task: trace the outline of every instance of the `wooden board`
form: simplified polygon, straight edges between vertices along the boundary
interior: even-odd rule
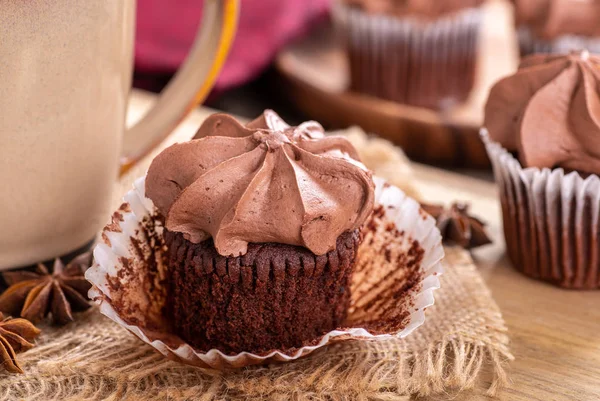
[[[508,372],[512,386],[500,393],[499,399],[509,401],[600,401],[600,307],[600,291],[582,292],[564,290],[526,278],[512,268],[505,254],[505,245],[502,236],[500,207],[496,185],[489,181],[449,172],[415,163],[414,167],[419,190],[426,201],[448,203],[454,200],[465,200],[471,203],[473,213],[485,219],[489,224],[488,230],[495,242],[474,252],[474,258],[505,318],[511,340],[511,350],[516,359],[509,365]],[[135,91],[131,100],[128,120],[130,123],[140,116],[152,103],[154,96]],[[180,130],[194,131],[213,110],[201,108],[196,110],[179,126]],[[484,399],[470,391],[457,394],[438,395],[418,400],[437,401],[444,400],[473,401]],[[490,384],[483,382],[482,389]]]
[[[489,161],[477,132],[483,120],[483,107],[490,87],[497,79],[514,71],[517,63],[517,48],[510,7],[503,1],[491,1],[486,7],[478,61],[478,72],[475,88],[467,102],[444,113],[439,113],[426,109],[408,106],[349,91],[349,75],[347,61],[343,50],[336,41],[329,25],[322,26],[308,37],[284,50],[277,58],[276,64],[292,101],[309,116],[334,128],[343,128],[357,124],[367,131],[376,133],[393,141],[402,147],[411,158],[424,162],[459,167],[488,168]]]

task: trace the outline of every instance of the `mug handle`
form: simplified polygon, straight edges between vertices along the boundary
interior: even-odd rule
[[[185,61],[166,88],[162,92],[154,106],[150,110],[137,124],[127,130],[124,137],[122,155],[120,165],[120,175],[124,174],[137,162],[145,156],[165,138],[169,135],[191,110],[204,101],[214,84],[230,50],[235,35],[239,14],[239,0],[204,0],[203,17],[193,45]]]

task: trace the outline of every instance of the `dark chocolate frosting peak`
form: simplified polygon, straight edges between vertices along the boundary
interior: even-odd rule
[[[485,125],[492,139],[499,142],[510,151],[518,151],[521,163],[527,167],[551,168],[561,167],[587,173],[600,174],[600,58],[589,54],[585,51],[562,56],[550,55],[534,55],[523,60],[517,73],[499,81],[491,90],[485,112]]]
[[[371,175],[359,161],[356,151],[345,138],[325,135],[322,127],[317,122],[307,122],[292,128],[273,111],[267,110],[259,118],[244,126],[228,115],[216,114],[209,117],[202,125],[192,141],[169,147],[154,159],[146,179],[146,193],[166,220],[166,228],[174,232],[181,232],[187,240],[197,243],[212,237],[217,251],[225,256],[246,254],[248,243],[261,243],[272,242],[306,247],[318,256],[335,248],[337,238],[344,232],[356,229],[362,225],[372,210],[374,198],[374,186]]]

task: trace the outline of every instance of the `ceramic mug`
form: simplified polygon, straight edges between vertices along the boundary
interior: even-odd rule
[[[208,94],[225,59],[234,36],[240,0],[204,0],[202,21],[193,47],[186,61],[150,112],[137,124],[125,132],[125,117],[132,76],[136,0],[8,0],[0,2],[0,270],[27,265],[68,253],[88,243],[106,222],[113,188],[119,171],[127,169],[170,132],[185,115]]]

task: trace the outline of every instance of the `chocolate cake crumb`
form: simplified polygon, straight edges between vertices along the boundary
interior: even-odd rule
[[[153,217],[146,217],[140,224],[140,228],[136,230],[136,235],[129,238],[131,244],[129,257],[119,257],[121,267],[115,276],[106,273],[107,284],[111,289],[111,303],[115,309],[119,311],[122,318],[129,324],[142,324],[140,316],[147,316],[142,325],[148,327],[156,320],[162,320],[162,314],[161,310],[165,304],[167,287],[166,282],[166,272],[165,247],[162,235],[162,225],[160,220]],[[140,302],[130,299],[127,293],[131,291],[137,292],[141,288],[147,300]],[[132,210],[125,204],[119,209],[125,212]],[[119,213],[113,220],[123,221],[123,215]],[[115,231],[107,226],[104,231]]]
[[[122,214],[117,211],[116,210],[111,217],[111,223],[107,224],[105,227],[105,231],[114,232],[122,232],[122,231],[119,225],[119,222],[123,221],[123,217]]]
[[[391,256],[391,251],[388,247],[384,252],[385,252],[385,258],[388,263],[390,263],[392,259]]]
[[[265,244],[249,244],[247,253],[241,257],[226,257],[219,255],[210,239],[198,244],[194,244],[184,239],[182,234],[165,231],[164,235],[169,251],[169,292],[166,312],[174,324],[175,332],[187,342],[203,352],[215,347],[224,353],[233,354],[243,351],[263,353],[273,349],[285,349],[305,346],[322,335],[340,326],[346,317],[351,295],[350,281],[360,239],[358,230],[344,233],[337,240],[336,249],[318,257],[303,247],[271,243]]]
[[[101,238],[104,243],[108,246],[111,247],[112,245],[110,240],[105,231],[104,230],[101,234]]]
[[[402,330],[409,322],[411,313],[415,307],[414,296],[422,287],[423,272],[421,270],[422,261],[425,253],[419,242],[407,235],[404,230],[398,230],[397,225],[387,216],[382,216],[377,207],[370,219],[365,225],[363,232],[365,243],[360,249],[355,275],[359,275],[360,279],[353,282],[353,299],[351,307],[351,313],[346,323],[352,327],[363,327],[373,334],[382,334]]]
[[[382,205],[376,205],[378,206],[374,207],[372,214],[373,218],[383,218],[385,215],[385,211]]]

